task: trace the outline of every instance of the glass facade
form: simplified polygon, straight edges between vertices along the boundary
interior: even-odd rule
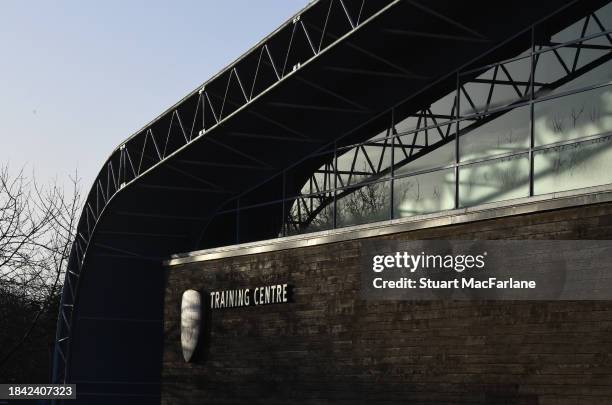
[[[443,96],[416,111],[411,107],[399,105],[381,115],[377,123],[364,127],[371,136],[367,141],[355,143],[339,138],[331,145],[282,172],[268,185],[278,188],[278,200],[259,203],[275,206],[274,224],[282,222],[273,236],[286,236],[431,213],[482,204],[612,183],[612,3],[553,35],[540,35],[544,28],[536,25],[521,37],[526,48],[511,58],[493,63],[474,64],[455,74],[456,85]],[[238,200],[237,207],[222,211],[218,215],[235,215],[240,219],[240,212],[255,209],[248,206],[248,195]],[[240,239],[238,230],[236,242],[248,242]],[[368,138],[361,133],[355,139]]]

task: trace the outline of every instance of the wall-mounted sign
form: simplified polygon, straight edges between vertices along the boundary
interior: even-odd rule
[[[210,294],[210,309],[231,308],[286,303],[290,302],[291,288],[286,284],[276,284],[274,285],[262,286],[254,288],[248,288],[227,290],[213,291]]]
[[[202,303],[201,295],[198,291],[192,290],[187,290],[182,294],[181,309],[181,345],[184,358],[186,362],[190,361],[197,347],[202,327]]]

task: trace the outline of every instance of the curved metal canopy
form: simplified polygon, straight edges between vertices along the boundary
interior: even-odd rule
[[[604,2],[556,0],[505,2],[478,1],[324,0],[313,2],[237,60],[122,143],[106,161],[89,194],[80,219],[66,277],[59,316],[54,367],[54,382],[78,382],[84,403],[109,403],[108,392],[116,403],[159,403],[164,279],[161,262],[173,253],[235,242],[224,229],[234,227],[234,223],[210,223],[216,212],[243,197],[252,204],[282,199],[285,193],[298,192],[305,180],[323,163],[325,158],[296,166],[287,191],[276,185],[261,186],[267,180],[329,144],[346,145],[370,138],[383,123],[385,110],[397,105],[401,113],[417,112],[455,87],[458,69],[469,67],[477,58],[481,64],[513,56],[531,43],[531,26],[547,16],[550,26],[565,26]],[[251,239],[270,237],[282,224],[282,220],[247,214],[240,219],[249,225]]]

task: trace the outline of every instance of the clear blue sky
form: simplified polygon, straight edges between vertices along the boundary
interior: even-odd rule
[[[0,5],[0,166],[8,162],[13,169],[26,165],[29,171],[33,168],[41,182],[56,177],[62,181],[78,167],[83,192],[87,192],[103,162],[119,143],[239,56],[307,4],[307,0],[206,0],[196,1],[120,0],[86,1],[69,0],[61,1],[1,0]]]

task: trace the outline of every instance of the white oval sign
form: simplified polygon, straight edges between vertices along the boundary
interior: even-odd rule
[[[186,362],[190,361],[194,353],[197,346],[202,325],[202,301],[200,293],[195,290],[187,290],[182,294],[181,311],[181,343],[183,355]]]

